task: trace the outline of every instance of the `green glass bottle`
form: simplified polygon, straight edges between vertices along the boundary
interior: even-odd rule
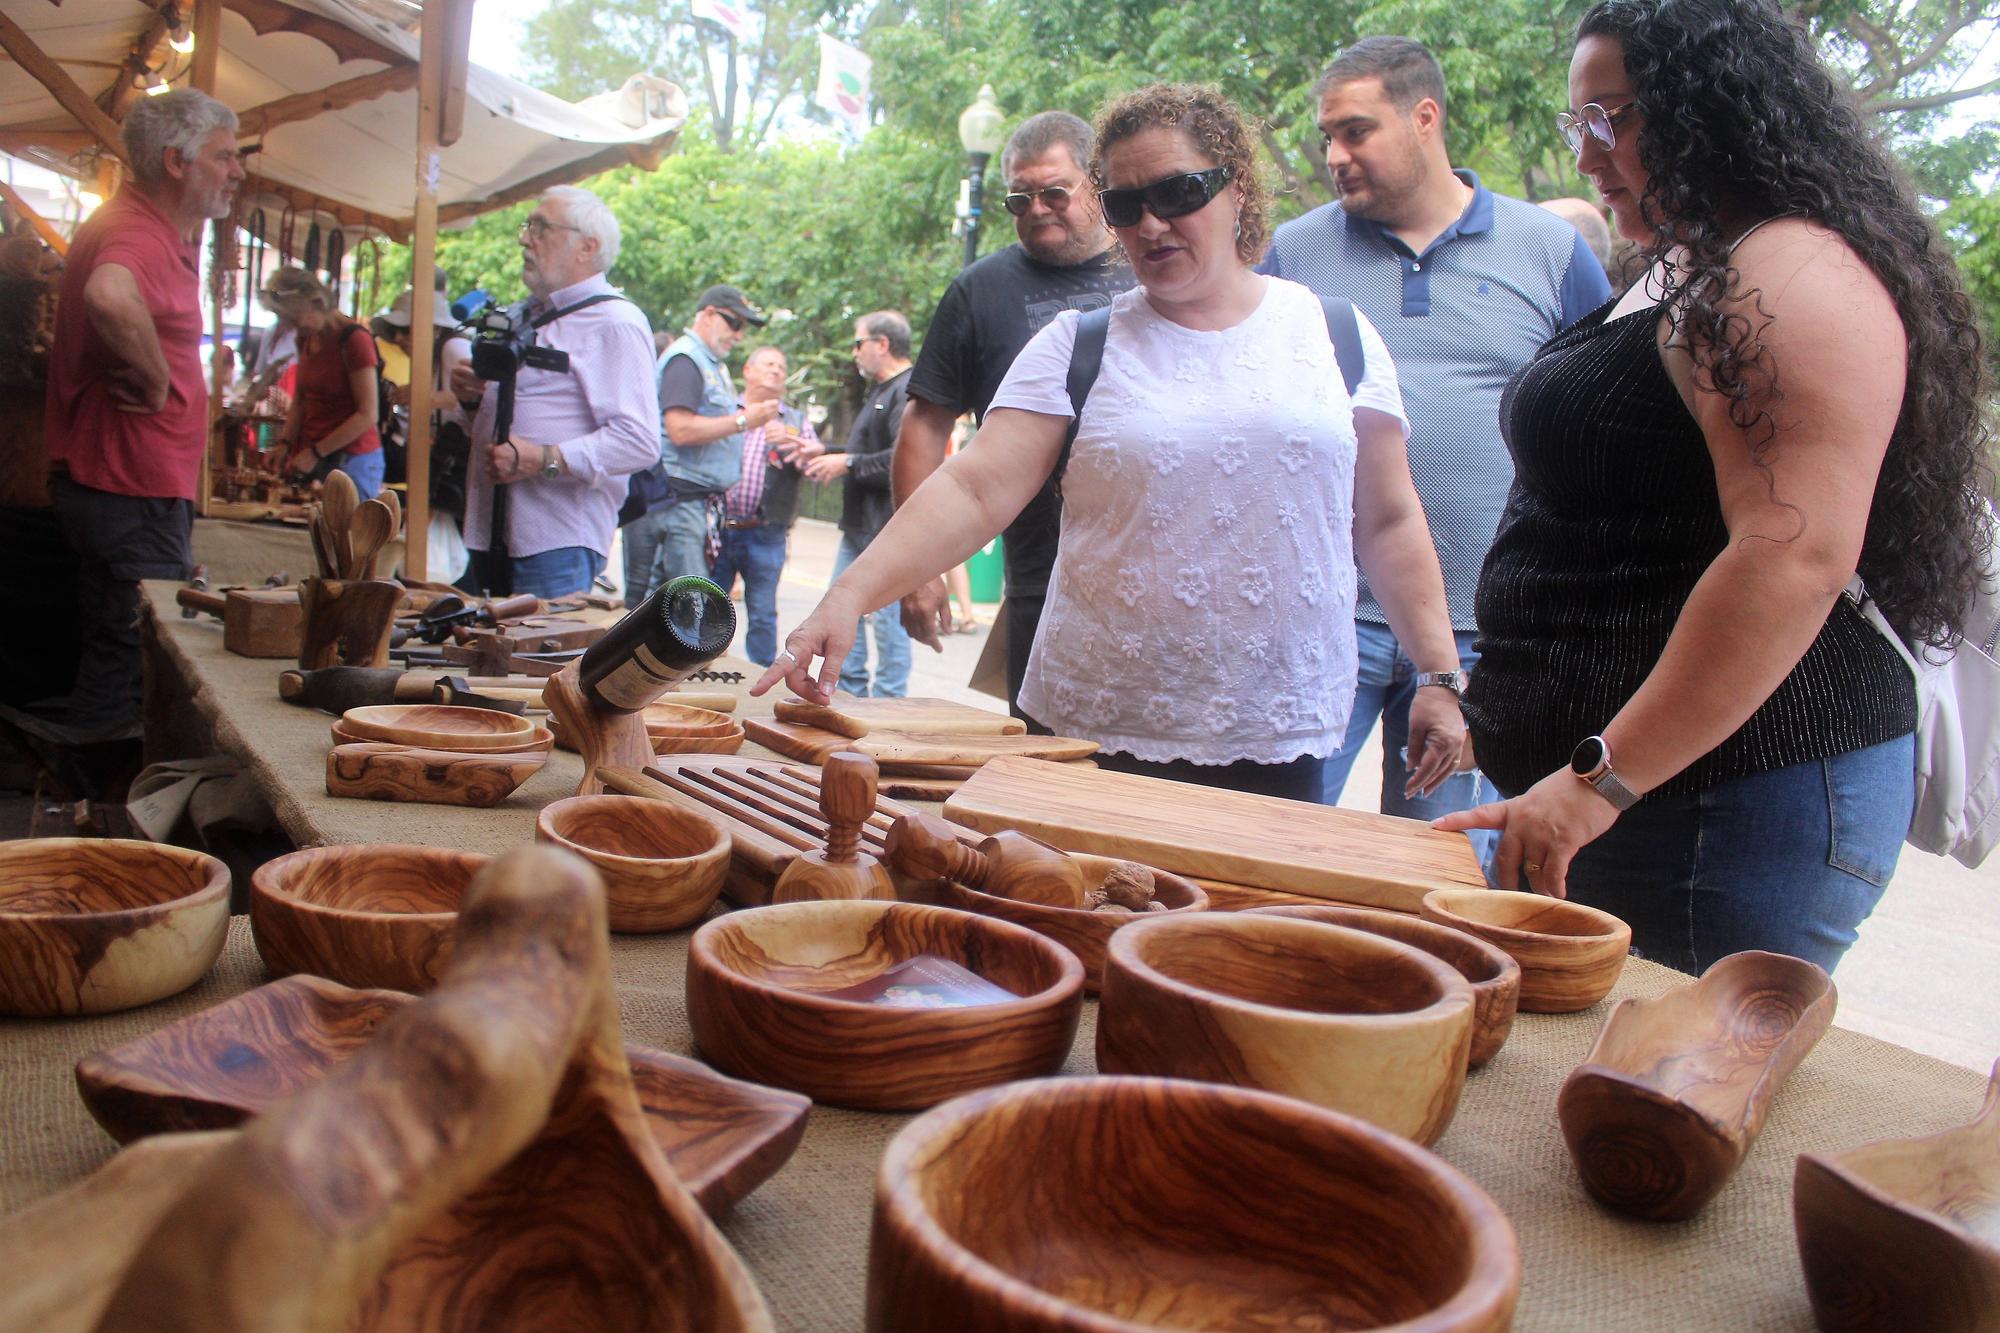
[[[705,577],[686,575],[667,581],[588,649],[579,661],[579,678],[584,694],[596,706],[615,713],[636,713],[685,678],[704,667],[727,649],[736,631],[736,613],[727,592]]]

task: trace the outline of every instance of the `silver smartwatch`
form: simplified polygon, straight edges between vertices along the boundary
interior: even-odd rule
[[[1573,752],[1570,767],[1575,776],[1593,788],[1620,812],[1628,811],[1641,797],[1626,786],[1613,770],[1611,750],[1602,735],[1594,735],[1580,742]]]
[[[1421,688],[1429,686],[1440,686],[1451,690],[1454,694],[1462,697],[1465,685],[1466,672],[1458,669],[1438,672],[1418,672],[1412,678],[1413,688]]]

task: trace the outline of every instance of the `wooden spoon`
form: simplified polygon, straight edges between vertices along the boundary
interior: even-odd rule
[[[354,513],[361,500],[351,478],[337,469],[327,476],[323,484],[322,511],[331,550],[335,563],[334,578],[353,577],[349,534]]]
[[[339,578],[341,573],[335,566],[334,554],[326,529],[324,516],[320,506],[314,505],[308,517],[308,530],[320,578]]]
[[[365,580],[374,578],[374,567],[377,553],[393,534],[396,517],[387,505],[375,498],[359,504],[352,514],[348,536],[350,553],[347,573],[349,577]]]
[[[399,494],[392,489],[384,488],[375,498],[390,510],[392,521],[389,534],[392,539],[401,533],[403,522],[403,509]]]

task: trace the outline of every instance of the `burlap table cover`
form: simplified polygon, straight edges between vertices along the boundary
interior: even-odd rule
[[[1563,1077],[1583,1058],[1615,999],[1657,995],[1686,978],[1634,959],[1608,1002],[1577,1015],[1522,1015],[1502,1053],[1469,1079],[1455,1121],[1436,1150],[1488,1190],[1512,1219],[1520,1238],[1524,1270],[1517,1325],[1523,1329],[1804,1329],[1812,1325],[1791,1231],[1790,1178],[1796,1153],[1837,1149],[1885,1136],[1930,1132],[1971,1118],[1983,1094],[1979,1075],[1836,1027],[1792,1076],[1737,1178],[1696,1220],[1671,1225],[1634,1222],[1598,1207],[1582,1191],[1563,1145],[1553,1106]],[[860,1328],[873,1177],[882,1149],[908,1117],[816,1107],[798,1154],[724,1221],[724,1230],[754,1271],[782,1329],[839,1331]],[[170,614],[159,622],[208,709],[220,700],[216,737],[248,759],[292,821],[343,841],[422,841],[494,851],[531,837],[533,808],[567,791],[560,755],[506,806],[486,812],[316,799],[326,738],[324,717],[246,696],[238,687],[254,676],[265,692],[276,665],[233,659]],[[0,1022],[0,1074],[10,1131],[0,1141],[0,1208],[10,1211],[80,1179],[115,1150],[77,1099],[71,1070],[76,1059],[217,1003],[266,979],[240,917],[216,971],[185,995],[129,1013],[68,1022]],[[612,959],[627,1040],[682,1054],[693,1052],[683,1006],[687,933],[655,937],[612,937]],[[1068,1072],[1093,1073],[1095,1004],[1088,1004]],[[1243,1189],[1283,1189],[1284,1181],[1244,1181]]]
[[[249,522],[216,518],[197,518],[193,525],[191,544],[195,563],[205,566],[212,588],[233,585],[257,586],[273,574],[285,572],[296,582],[316,573],[308,529],[304,525],[267,521]],[[403,560],[405,541],[399,536],[388,541],[377,555],[379,570],[392,570]]]

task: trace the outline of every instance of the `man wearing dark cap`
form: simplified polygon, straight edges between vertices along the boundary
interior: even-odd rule
[[[661,466],[672,487],[671,500],[625,526],[626,605],[636,605],[665,579],[708,572],[709,511],[741,476],[743,432],[772,421],[778,410],[777,401],[740,402],[726,360],[749,325],[763,326],[769,322],[736,287],[718,284],[703,291],[688,329],[660,355],[658,378],[663,430]]]

